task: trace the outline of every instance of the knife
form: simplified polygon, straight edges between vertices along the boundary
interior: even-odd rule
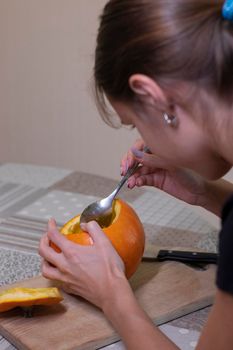
[[[149,255],[143,257],[142,261],[156,261],[160,262],[168,260],[173,261],[175,261],[187,263],[196,263],[213,264],[217,264],[218,258],[218,254],[216,253],[202,252],[190,251],[170,250],[166,250],[162,249],[164,250],[159,250],[158,252],[153,254],[151,251]]]

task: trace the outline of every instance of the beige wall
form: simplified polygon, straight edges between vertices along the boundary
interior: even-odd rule
[[[133,141],[135,137],[135,132],[124,130],[114,130],[104,124],[97,112],[90,90],[96,34],[98,24],[97,20],[105,1],[101,0],[0,0],[0,115],[1,119],[0,134],[0,161],[32,163],[64,167],[97,174],[105,174],[109,177],[119,178],[119,162],[122,155]]]
[[[104,124],[98,115],[90,91],[90,84],[92,72],[96,33],[98,24],[97,19],[106,0],[0,0],[0,121],[0,161],[31,163],[69,168],[97,174],[104,174],[109,177],[119,178],[119,162],[122,155],[131,144],[135,138],[136,133],[128,130],[114,130]]]

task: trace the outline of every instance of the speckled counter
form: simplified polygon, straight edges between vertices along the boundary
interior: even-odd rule
[[[5,285],[40,274],[40,258],[37,252],[38,243],[42,234],[45,230],[48,219],[53,216],[59,225],[63,224],[71,217],[82,211],[85,206],[96,199],[107,195],[116,187],[117,182],[103,177],[77,172],[67,169],[60,169],[30,165],[10,164],[0,164],[0,284]],[[148,244],[170,249],[175,247],[192,248],[208,251],[216,251],[218,234],[217,230],[191,210],[192,208],[173,198],[161,192],[141,189],[130,190],[123,188],[120,196],[128,202],[137,212],[144,225],[146,234],[146,240]],[[200,332],[207,319],[210,307],[204,309],[180,318],[161,326],[161,330],[177,344],[182,350],[189,350],[195,348]],[[0,350],[15,349],[4,338],[0,337]],[[125,349],[121,341],[104,348],[118,350]]]

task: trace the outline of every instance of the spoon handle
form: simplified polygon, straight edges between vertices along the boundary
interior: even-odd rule
[[[126,174],[122,178],[117,187],[111,194],[111,196],[110,194],[112,200],[113,200],[122,187],[131,175],[133,175],[134,171],[135,173],[136,171],[140,166],[139,162],[138,164],[137,162],[133,167],[129,168]]]
[[[126,176],[123,176],[117,187],[111,194],[112,200],[113,200],[122,187],[129,178],[131,176],[141,167],[141,164],[139,163],[135,163],[133,166],[128,169],[125,175]],[[149,154],[151,154],[150,150],[149,149],[146,145],[143,150],[145,152]]]

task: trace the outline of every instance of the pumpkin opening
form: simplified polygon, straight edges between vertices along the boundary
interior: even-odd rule
[[[99,223],[101,227],[102,228],[106,228],[112,225],[118,219],[120,212],[120,208],[121,206],[119,201],[115,200],[114,199],[112,206],[112,212],[110,216],[102,222],[99,219]],[[62,232],[64,235],[73,234],[75,233],[76,234],[83,232],[80,227],[80,216],[81,215],[77,216],[75,222],[69,226],[67,230],[63,230]]]

